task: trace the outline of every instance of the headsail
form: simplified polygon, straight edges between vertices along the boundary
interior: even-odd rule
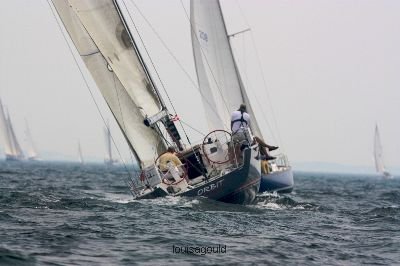
[[[115,0],[52,0],[61,19],[80,55],[90,72],[117,121],[140,164],[143,167],[153,164],[157,154],[165,149],[164,142],[154,129],[145,126],[143,122],[146,117],[156,115],[162,108],[161,101],[157,96],[135,45],[124,22],[118,6]]]
[[[237,68],[229,41],[220,5],[218,0],[191,0],[191,24],[192,42],[195,62],[199,85],[203,95],[203,104],[206,110],[210,129],[221,128],[221,124],[217,125],[216,117],[217,115],[224,127],[230,129],[230,122],[231,112],[238,109],[239,105],[244,102],[247,106],[247,111],[253,119],[250,126],[254,134],[261,136],[261,132],[256,120]],[[209,103],[214,104],[217,110],[211,109]]]

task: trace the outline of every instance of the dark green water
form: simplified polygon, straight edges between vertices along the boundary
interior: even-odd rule
[[[32,164],[10,163],[0,163],[0,265],[203,265],[263,265],[351,265],[370,264],[377,265],[400,264],[400,179],[382,180],[377,177],[295,173],[296,190],[291,195],[276,197],[262,197],[257,204],[246,206],[231,205],[204,199],[169,198],[154,200],[133,201],[124,181],[128,176],[124,168],[108,168],[98,165],[81,166],[72,164],[41,163]],[[176,253],[191,248],[196,254]],[[206,253],[213,248],[220,253]]]

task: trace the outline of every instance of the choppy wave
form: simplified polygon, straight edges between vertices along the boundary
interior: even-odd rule
[[[398,231],[400,220],[400,180],[392,180],[388,183],[372,177],[310,174],[305,173],[295,174],[295,191],[287,195],[265,193],[257,197],[256,203],[251,205],[233,205],[202,198],[169,197],[150,200],[134,200],[124,184],[129,176],[123,168],[109,168],[93,165],[82,167],[78,165],[37,163],[33,164],[1,164],[0,178],[0,265],[131,265],[136,263],[152,265],[205,264],[220,265],[224,264],[321,265],[395,264],[400,261]],[[193,255],[173,253],[173,247],[205,247],[217,245],[226,246],[226,254]]]

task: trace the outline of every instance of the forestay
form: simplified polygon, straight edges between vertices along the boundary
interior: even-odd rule
[[[61,19],[80,55],[86,65],[132,148],[142,167],[153,164],[156,157],[165,148],[162,139],[154,129],[145,126],[143,121],[146,116],[151,116],[161,111],[161,105],[145,72],[128,33],[120,16],[117,4],[112,0],[52,0]]]
[[[247,110],[252,119],[250,126],[254,134],[261,136],[261,134],[248,98],[235,62],[226,29],[220,5],[217,0],[191,0],[191,29],[193,50],[199,86],[203,97],[203,104],[206,111],[210,130],[223,127],[230,130],[230,122],[231,112],[238,109],[241,103],[247,104]]]

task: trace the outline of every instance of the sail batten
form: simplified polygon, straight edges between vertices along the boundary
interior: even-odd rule
[[[158,154],[166,148],[162,138],[154,129],[145,126],[143,122],[146,117],[152,116],[162,110],[162,102],[156,94],[151,81],[132,41],[129,32],[122,18],[116,2],[112,0],[52,0],[58,14],[82,59],[92,76],[108,105],[139,163],[143,167],[153,164]]]

